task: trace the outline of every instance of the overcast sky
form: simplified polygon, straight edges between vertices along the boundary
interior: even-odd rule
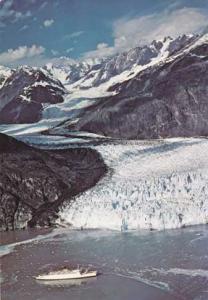
[[[124,51],[135,46],[148,43],[155,39],[160,39],[168,35],[173,37],[185,33],[196,33],[201,31],[204,27],[208,26],[208,0],[94,0],[0,0],[0,64],[13,66],[24,63],[31,64],[42,64],[56,57],[65,56],[75,59],[81,59],[87,57],[107,56],[119,52]]]

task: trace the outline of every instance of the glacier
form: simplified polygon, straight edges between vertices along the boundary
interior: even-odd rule
[[[122,141],[112,144],[108,143],[94,147],[102,156],[109,169],[108,174],[94,187],[82,194],[78,196],[69,204],[64,204],[59,213],[59,218],[56,223],[69,224],[78,228],[106,228],[118,230],[155,229],[161,230],[166,229],[178,228],[191,225],[204,224],[208,223],[208,140],[204,138],[177,138],[172,139],[149,141]]]

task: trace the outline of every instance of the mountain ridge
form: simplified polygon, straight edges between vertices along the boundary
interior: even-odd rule
[[[98,101],[95,105],[90,107],[82,117],[75,123],[68,128],[75,130],[88,131],[113,137],[132,139],[143,138],[164,138],[164,137],[208,135],[208,118],[207,120],[208,106],[207,102],[208,96],[207,90],[208,78],[208,42],[206,45],[198,46],[172,60],[167,61],[160,65],[153,66],[142,71],[135,77],[112,87],[110,91],[114,91],[116,95],[105,98],[105,100]]]
[[[177,64],[181,57],[185,64],[186,57],[189,57],[189,62],[194,66],[195,62],[194,57],[201,61],[201,69],[205,68],[205,80],[207,72],[206,68],[208,35],[206,33],[202,35],[186,35],[180,36],[175,39],[167,37],[159,41],[153,41],[149,46],[137,47],[123,53],[114,55],[113,57],[92,61],[76,63],[67,60],[65,66],[63,57],[61,65],[56,64],[57,74],[54,73],[53,66],[48,66],[40,68],[29,68],[33,75],[38,72],[46,77],[42,84],[40,93],[33,93],[31,100],[24,109],[25,102],[15,99],[8,105],[6,114],[4,108],[0,112],[0,119],[1,123],[32,123],[44,120],[44,121],[57,119],[57,126],[60,121],[65,124],[62,126],[67,130],[85,130],[96,133],[112,136],[109,130],[94,128],[93,122],[93,114],[96,115],[96,109],[101,110],[112,100],[110,116],[111,114],[114,121],[110,122],[108,116],[109,125],[115,127],[122,122],[122,116],[113,113],[120,108],[113,105],[116,99],[126,98],[126,107],[130,106],[134,114],[138,119],[140,113],[137,110],[138,101],[135,102],[135,106],[127,99],[140,97],[140,104],[144,103],[144,109],[147,110],[148,105],[148,101],[142,99],[151,99],[152,89],[148,90],[149,80],[148,76],[152,74],[156,83],[158,79],[156,75],[158,67],[163,69],[160,74],[164,79],[168,69],[168,64]],[[140,134],[131,136],[134,138],[141,138],[163,137],[157,128],[156,133],[152,135],[150,131],[156,132],[150,127],[148,134]],[[160,116],[160,109],[167,115],[166,105],[163,100],[152,116],[149,121],[154,120],[153,128],[157,122],[155,117],[157,112]],[[5,81],[0,91],[0,103],[2,103],[2,94],[8,93],[5,87],[10,78],[16,73],[20,72],[21,68],[17,70],[13,70],[9,77]],[[10,113],[15,110],[23,112],[24,118],[14,118],[14,114]],[[35,108],[35,118],[28,118],[31,103]],[[190,126],[189,136],[201,133],[192,131]],[[132,86],[132,82],[134,82],[134,93],[129,89],[128,85]],[[115,131],[115,137],[122,138],[122,134]],[[131,121],[126,123],[130,129],[133,125]],[[192,115],[199,113],[196,106]],[[144,119],[141,127],[148,126]],[[44,94],[44,99],[40,101],[40,94]],[[95,112],[90,115],[91,123],[87,119],[94,109]],[[178,107],[179,103],[173,101],[173,105]],[[24,94],[20,94],[20,99],[24,100]],[[183,63],[177,66],[183,70]],[[37,83],[34,82],[31,84],[34,89]],[[183,136],[183,132],[179,130],[178,135]],[[130,138],[132,137],[124,134],[123,138]],[[207,105],[206,100],[204,106],[206,111]],[[70,72],[66,73],[69,66]],[[168,73],[170,77],[171,72],[169,69]],[[206,81],[202,82],[206,87]],[[192,97],[189,90],[189,98]],[[170,108],[168,114],[171,115]],[[100,116],[101,123],[103,118]],[[203,118],[206,124],[206,118]],[[23,70],[28,68],[22,67]],[[174,71],[174,67],[170,69]],[[177,120],[175,124],[177,127]]]

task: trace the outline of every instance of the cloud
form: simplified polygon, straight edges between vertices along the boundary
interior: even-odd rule
[[[29,28],[29,26],[25,24],[25,25],[20,28],[19,31],[23,31]]]
[[[72,46],[70,49],[69,47],[66,51],[66,53],[69,53],[73,51],[74,49]]]
[[[155,14],[132,19],[131,20],[125,19],[121,19],[115,22],[114,27],[115,45],[119,48],[126,47],[129,42],[132,46],[133,45],[138,42],[141,44],[148,43],[155,39],[160,39],[167,35],[174,37],[183,34],[191,33],[195,33],[199,31],[208,24],[208,18],[207,14],[203,11],[199,9],[195,8],[184,8],[171,11],[166,11],[163,13]]]
[[[183,34],[194,33],[200,32],[204,27],[208,25],[208,11],[196,8],[188,7],[182,8],[177,8],[173,9],[175,6],[169,8],[162,12],[149,15],[135,17],[130,19],[131,18],[123,18],[116,20],[113,24],[113,35],[114,41],[113,46],[110,47],[103,43],[97,45],[97,49],[91,51],[84,54],[84,57],[108,56],[113,54],[127,50],[130,48],[140,45],[148,44],[155,39],[161,39],[167,36],[175,37]]]
[[[109,46],[108,45],[107,43],[106,43],[100,43],[97,45],[97,49],[100,50],[104,49]]]
[[[78,37],[84,33],[84,31],[78,31],[74,32],[70,34],[65,35],[63,38],[65,40],[70,39],[74,39],[72,38]]]
[[[45,20],[43,23],[43,24],[45,27],[49,27],[52,26],[53,22],[54,24],[54,19],[47,19],[49,20]]]
[[[59,51],[52,49],[51,50],[52,55],[57,56],[59,53]]]
[[[46,1],[42,3],[39,8],[41,10],[45,8],[48,4],[48,2]]]
[[[31,47],[23,46],[21,46],[16,49],[9,49],[5,52],[0,53],[0,64],[5,65],[11,65],[21,60],[26,59],[32,58],[38,56],[39,56],[45,52],[45,48],[41,46],[33,45]]]
[[[114,54],[115,52],[116,54],[116,50],[115,47],[109,47],[108,44],[104,43],[100,43],[98,44],[96,49],[88,52],[84,54],[84,58],[96,58],[96,57],[100,58],[109,56]]]
[[[63,63],[63,64],[67,62],[70,63],[75,63],[75,60],[72,59],[67,57],[56,57],[59,53],[57,50],[51,49],[51,53],[54,57],[49,56],[45,55],[46,50],[43,46],[32,45],[31,47],[23,46],[21,46],[16,49],[8,49],[7,51],[0,53],[0,65],[3,65],[11,67],[16,67],[22,65],[28,65],[32,66],[37,67],[45,66],[47,64],[52,63]]]
[[[27,8],[23,10],[19,9],[16,9],[16,2],[13,0],[8,0],[6,1],[1,1],[0,4],[0,27],[4,27],[5,26],[9,23],[14,23],[20,20],[31,17],[31,11]]]

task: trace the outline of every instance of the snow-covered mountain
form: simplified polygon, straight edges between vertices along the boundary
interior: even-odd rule
[[[149,45],[134,48],[122,53],[120,53],[109,58],[97,59],[89,59],[79,62],[75,62],[65,57],[60,58],[51,63],[46,65],[46,68],[59,80],[66,84],[71,84],[76,83],[72,86],[81,88],[79,89],[84,89],[100,85],[115,76],[120,74],[125,71],[131,71],[131,69],[138,65],[143,66],[149,64],[152,59],[158,57],[158,58],[166,56],[170,56],[180,50],[188,44],[197,39],[197,36],[191,35],[184,35],[174,39],[168,37],[158,41],[155,40]]]
[[[50,104],[59,103],[64,101],[63,96],[66,92],[64,87],[61,82],[53,78],[48,72],[43,69],[34,68],[25,66],[12,71],[7,70],[6,75],[4,82],[0,90],[0,123],[31,123],[39,121],[41,118],[41,112],[46,104]]]
[[[183,136],[208,136],[208,92],[207,88],[208,84],[208,34],[198,37],[192,37],[190,42],[183,47],[178,51],[174,51],[171,56],[168,50],[171,44],[170,39],[166,39],[167,44],[159,55],[151,60],[149,64],[139,65],[131,69],[131,73],[126,71],[110,79],[111,85],[108,89],[109,95],[97,100],[96,102],[85,110],[76,121],[71,124],[69,120],[64,126],[70,130],[81,131],[86,131],[116,138],[138,139]],[[114,86],[112,80],[115,78],[118,79]],[[99,88],[106,83],[99,85]]]
[[[2,66],[0,66],[0,89],[1,89],[5,82],[8,77],[12,74],[12,70],[9,68]]]
[[[77,62],[63,57],[42,68],[29,68],[31,73],[39,72],[44,79],[38,79],[34,76],[30,76],[28,72],[20,72],[21,68],[12,71],[13,75],[3,81],[0,91],[0,114],[4,116],[10,114],[9,118],[1,117],[1,123],[31,123],[39,121],[48,122],[50,128],[51,121],[56,119],[57,123],[66,121],[62,128],[66,129],[85,130],[115,137],[135,138],[164,136],[157,124],[165,124],[176,127],[180,124],[178,131],[172,132],[168,129],[168,136],[178,136],[184,126],[183,117],[171,117],[174,112],[169,108],[172,107],[176,113],[188,105],[191,110],[184,115],[193,115],[192,122],[186,118],[190,128],[196,128],[195,117],[202,120],[204,128],[206,121],[206,94],[204,90],[207,85],[207,45],[208,37],[206,33],[200,36],[196,35],[184,35],[174,39],[167,37],[162,40],[154,41],[149,45],[135,48],[108,58],[88,60]],[[27,105],[33,103],[37,106],[35,118],[27,117],[30,110],[29,106],[21,114],[24,118],[17,117],[20,105],[15,103],[16,97],[20,96],[21,102],[29,97],[37,84],[41,93],[33,92],[32,102],[27,101]],[[175,101],[180,98],[180,93],[187,88],[187,83],[191,87],[185,94],[190,101]],[[139,120],[138,125],[141,129],[150,128],[144,135],[138,133],[137,126],[133,126],[135,119]],[[203,102],[205,105],[195,105],[192,112],[194,101]],[[197,85],[197,96],[191,89]],[[191,131],[188,135],[199,134],[199,131]],[[132,130],[132,137],[128,133],[132,126],[137,129]],[[152,104],[152,100],[160,102],[160,105]],[[167,85],[175,82],[175,87]],[[25,88],[30,92],[25,95]],[[200,134],[207,134],[203,129]],[[121,124],[126,124],[123,130]],[[191,75],[185,78],[185,74]],[[18,81],[22,81],[20,87]],[[163,84],[163,90],[159,87]],[[186,83],[188,77],[190,82]],[[149,110],[149,117],[146,116]],[[182,135],[188,134],[185,131]],[[18,80],[13,79],[17,76]],[[196,100],[191,101],[192,97]]]
[[[94,86],[98,86],[103,83],[109,80],[113,77],[127,71],[133,72],[136,66],[144,66],[149,64],[153,60],[157,58],[160,60],[162,57],[166,57],[170,56],[180,50],[188,44],[195,40],[197,37],[192,35],[188,36],[184,35],[179,37],[175,40],[170,37],[165,38],[159,41],[153,41],[150,45],[139,47],[134,48],[122,53],[116,55],[103,61],[103,63],[99,65],[93,65],[90,71],[82,77],[78,84],[79,84],[80,88],[84,88]]]
[[[82,62],[77,62],[70,59],[66,57],[61,57],[56,59],[51,63],[46,64],[45,69],[50,72],[50,74],[56,78],[56,79],[61,81],[64,84],[71,84],[77,81],[82,78],[91,70],[94,65],[100,65],[101,61],[101,60],[96,59],[92,59],[92,60],[88,59]]]

